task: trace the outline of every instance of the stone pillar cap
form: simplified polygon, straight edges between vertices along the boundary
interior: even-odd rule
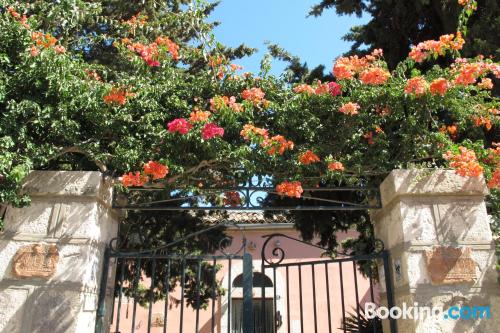
[[[47,195],[70,196],[93,196],[97,197],[102,195],[101,191],[105,190],[103,173],[96,171],[31,171],[24,181],[22,191],[32,196],[43,196]]]
[[[452,195],[485,196],[489,194],[489,192],[483,176],[477,177],[463,177],[457,174],[454,170],[444,169],[398,169],[391,172],[382,183],[380,186],[382,205],[385,206],[398,197],[404,195]]]

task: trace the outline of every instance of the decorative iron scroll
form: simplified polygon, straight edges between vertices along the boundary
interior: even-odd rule
[[[325,248],[281,233],[275,233],[271,234],[262,236],[265,240],[262,247],[261,252],[261,259],[270,266],[277,266],[284,260],[286,256],[286,251],[281,247],[281,243],[277,245],[275,242],[275,247],[270,251],[274,258],[268,258],[266,249],[271,240],[278,237],[283,238],[289,239],[303,244],[323,250],[325,255],[332,256],[332,255],[345,256],[350,256],[350,254],[346,252],[339,252],[331,251]],[[383,241],[379,239],[375,239],[375,249],[373,254],[381,254],[384,250],[384,246]]]
[[[113,195],[113,208],[127,210],[229,210],[243,210],[247,211],[278,210],[361,210],[381,208],[379,188],[361,187],[325,187],[303,188],[302,198],[283,198],[276,191],[271,177],[267,176],[261,177],[254,176],[249,178],[247,182],[233,187],[219,188],[169,189],[152,187],[148,188],[128,188],[126,192],[121,192],[115,188]]]
[[[167,250],[175,245],[183,243],[195,237],[216,229],[229,226],[232,226],[238,229],[242,236],[242,243],[235,253],[227,253],[225,250],[227,242],[231,242],[233,240],[229,237],[225,237],[220,240],[218,244],[218,250],[225,256],[236,256],[245,251],[247,242],[244,230],[237,224],[233,221],[224,221],[218,224],[198,231],[187,235],[181,238],[175,240],[165,245],[155,248],[149,249],[128,251],[120,247],[124,242],[118,237],[111,239],[109,243],[109,249],[112,254],[117,255],[133,256],[148,255],[176,255],[183,256],[185,254],[171,253]]]

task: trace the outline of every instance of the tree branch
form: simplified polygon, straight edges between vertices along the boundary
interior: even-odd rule
[[[72,147],[67,147],[60,149],[60,151],[54,156],[50,159],[48,160],[52,160],[57,158],[65,154],[70,153],[74,153],[81,154],[87,157],[93,162],[94,162],[99,169],[102,173],[106,172],[108,170],[106,165],[102,162],[94,159],[89,152],[88,152],[77,146],[70,146]]]

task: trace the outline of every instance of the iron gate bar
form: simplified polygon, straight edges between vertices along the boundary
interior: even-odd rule
[[[356,308],[356,312],[358,325],[360,325],[360,309],[359,298],[358,289],[357,274],[356,261],[352,261],[353,265],[354,278],[355,290]]]
[[[290,312],[290,306],[289,287],[289,269],[290,268],[286,267],[286,284],[287,302],[287,327],[288,333],[290,333],[290,316],[288,315]]]
[[[198,259],[197,272],[196,294],[196,305],[197,309],[199,309],[200,303],[200,290],[201,270],[201,260]],[[199,311],[197,311],[196,314],[196,323],[195,328],[196,332],[198,332],[199,324]]]
[[[165,295],[166,295],[165,299],[164,316],[164,324],[163,333],[167,333],[168,317],[168,311],[169,299],[170,281],[171,263],[170,259],[168,260],[167,261],[167,270],[164,284],[166,291]]]
[[[301,329],[301,333],[305,332],[304,331],[303,326],[303,307],[302,288],[302,270],[301,272],[302,265],[298,266],[299,272],[299,279],[300,305],[300,315]]]
[[[157,260],[153,259],[152,264],[152,268],[151,279],[149,295],[149,300],[148,319],[148,333],[152,332],[151,331],[152,308],[153,300],[153,294],[154,284],[156,265],[156,261]]]
[[[212,308],[211,327],[211,331],[214,332],[215,324],[215,305],[216,295],[215,291],[216,283],[216,271],[215,269],[217,261],[215,257],[213,260],[213,265],[214,269],[212,271],[212,276],[213,280],[212,287]]]
[[[383,254],[383,264],[385,277],[386,287],[386,291],[388,306],[389,310],[395,306],[393,290],[392,289],[393,283],[392,279],[393,273],[391,269],[391,265],[389,265],[390,259],[390,255],[388,251],[383,251],[382,256]],[[398,332],[396,320],[390,316],[389,318],[391,333],[396,333]]]
[[[231,259],[229,259],[228,278],[228,313],[227,320],[228,320],[227,324],[228,330],[231,330],[231,287],[232,284],[231,277],[232,266]]]
[[[327,303],[328,321],[329,333],[331,333],[331,319],[330,300],[329,284],[328,267],[328,263],[325,263],[325,275],[326,285],[327,299]],[[287,269],[288,271],[288,266]]]
[[[311,265],[312,278],[313,294],[313,299],[314,317],[314,325],[315,333],[317,333],[317,318],[316,299],[316,295],[315,278],[315,274],[314,265]]]
[[[342,262],[338,262],[339,268],[340,277],[341,295],[342,314],[343,329],[344,333],[346,333],[346,326],[345,309],[344,292],[343,281],[343,277]]]
[[[140,274],[141,260],[142,258],[138,257],[136,261],[137,265],[136,264],[137,270],[136,275],[134,279],[133,288],[133,296],[134,300],[133,307],[133,312],[132,317],[133,315],[132,324],[132,331],[130,332],[134,333],[135,329],[136,312],[137,308],[137,296],[138,282]]]
[[[252,256],[246,252],[243,256],[243,321],[243,325],[245,328],[246,332],[254,333],[254,315],[252,310],[253,304],[253,299],[252,301],[253,293],[253,277]]]

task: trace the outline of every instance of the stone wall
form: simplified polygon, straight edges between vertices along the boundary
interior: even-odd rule
[[[498,332],[500,325],[500,289],[496,281],[494,244],[492,238],[484,198],[488,191],[483,178],[467,178],[457,175],[452,170],[394,170],[381,185],[383,209],[372,213],[376,237],[383,241],[391,256],[391,275],[394,282],[394,293],[396,306],[402,307],[403,301],[412,306],[415,302],[422,306],[441,306],[446,310],[453,306],[463,307],[482,306],[491,306],[491,319],[470,318],[456,320],[434,316],[410,320],[397,320],[398,333],[416,332],[451,333],[485,333]]]
[[[27,177],[23,190],[31,195],[32,201],[30,206],[20,209],[8,207],[5,217],[5,230],[0,236],[0,333],[36,333],[83,332],[88,333],[94,331],[99,284],[102,272],[104,249],[109,240],[116,236],[118,227],[118,215],[110,209],[111,195],[111,183],[105,180],[100,172],[35,171]]]

